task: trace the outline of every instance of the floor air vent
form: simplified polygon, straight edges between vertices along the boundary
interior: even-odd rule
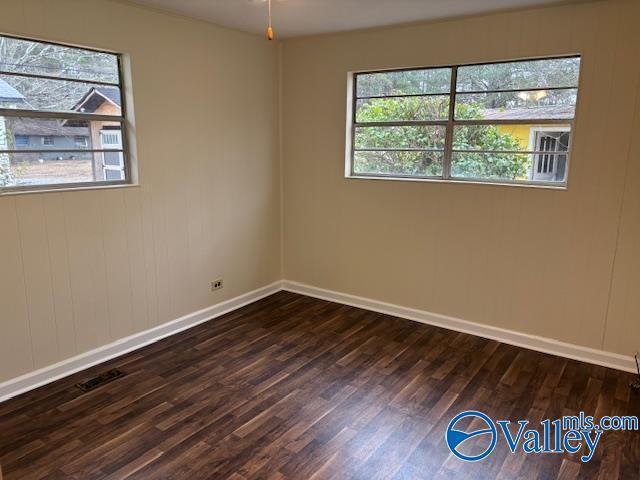
[[[75,386],[84,392],[87,392],[92,390],[126,375],[127,374],[118,369],[113,369],[103,373],[98,376],[83,382],[77,383]]]

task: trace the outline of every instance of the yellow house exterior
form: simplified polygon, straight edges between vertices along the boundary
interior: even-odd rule
[[[533,132],[537,130],[544,129],[545,125],[498,125],[498,130],[502,133],[511,135],[513,137],[517,138],[523,150],[529,150],[531,141],[532,141]],[[555,127],[559,128],[570,129],[570,124],[558,125]]]
[[[501,133],[510,135],[519,142],[520,149],[524,152],[542,152],[530,155],[530,162],[528,178],[543,181],[561,181],[565,179],[567,156],[570,141],[571,123],[549,125],[528,123],[508,125],[502,124],[497,125],[497,129]],[[520,119],[516,117],[509,120]]]
[[[520,145],[523,149],[528,150],[529,148],[530,141],[532,129],[533,125],[499,125],[498,129],[501,133],[508,134],[518,139]]]

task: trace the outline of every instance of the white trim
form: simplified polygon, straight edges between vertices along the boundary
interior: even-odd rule
[[[529,140],[529,151],[535,151],[539,150],[537,143],[538,137],[538,133],[547,131],[550,132],[568,132],[571,134],[570,143],[573,135],[573,129],[571,125],[550,125],[546,126],[542,125],[530,125]],[[539,160],[539,154],[533,154],[533,160],[531,163],[529,174],[529,179],[532,180],[536,169],[536,164]],[[565,177],[568,177],[568,169],[571,152],[571,148],[569,148],[566,154],[567,158],[567,164],[565,168]]]
[[[29,391],[90,367],[130,352],[223,315],[275,293],[281,290],[281,282],[277,281],[269,285],[244,294],[218,304],[184,316],[177,319],[153,328],[118,340],[109,344],[60,362],[7,381],[0,384],[0,403],[20,394]]]
[[[138,349],[165,338],[226,314],[256,301],[283,290],[369,310],[451,330],[491,339],[507,344],[615,369],[634,373],[636,369],[633,357],[562,342],[555,340],[464,320],[448,316],[396,305],[371,299],[324,289],[297,282],[284,280],[276,282],[218,304],[184,316],[164,324],[119,340],[77,356],[9,380],[0,384],[0,403],[13,397]]]
[[[514,331],[468,321],[448,316],[410,308],[357,296],[324,289],[296,282],[284,280],[282,284],[282,289],[287,291],[369,310],[402,318],[498,341],[504,343],[549,354],[629,372],[637,372],[633,357],[567,343],[552,339]]]

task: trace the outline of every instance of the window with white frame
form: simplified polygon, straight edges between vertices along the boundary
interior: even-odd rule
[[[347,175],[355,177],[384,178],[433,179],[518,184],[566,185],[574,122],[581,60],[579,56],[512,61],[497,63],[354,73],[349,111]]]
[[[121,56],[115,53],[0,35],[0,193],[26,190],[114,185],[129,183],[131,177],[125,127],[125,107]],[[107,130],[119,139],[117,144],[103,142],[102,132]],[[118,162],[109,160],[116,155]]]

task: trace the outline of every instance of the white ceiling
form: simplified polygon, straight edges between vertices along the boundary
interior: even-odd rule
[[[273,23],[277,36],[281,38],[382,26],[480,13],[538,5],[576,2],[575,0],[505,0],[273,0]],[[130,0],[136,3],[212,22],[216,24],[254,33],[261,33],[265,31],[267,18],[267,7],[266,0]]]

